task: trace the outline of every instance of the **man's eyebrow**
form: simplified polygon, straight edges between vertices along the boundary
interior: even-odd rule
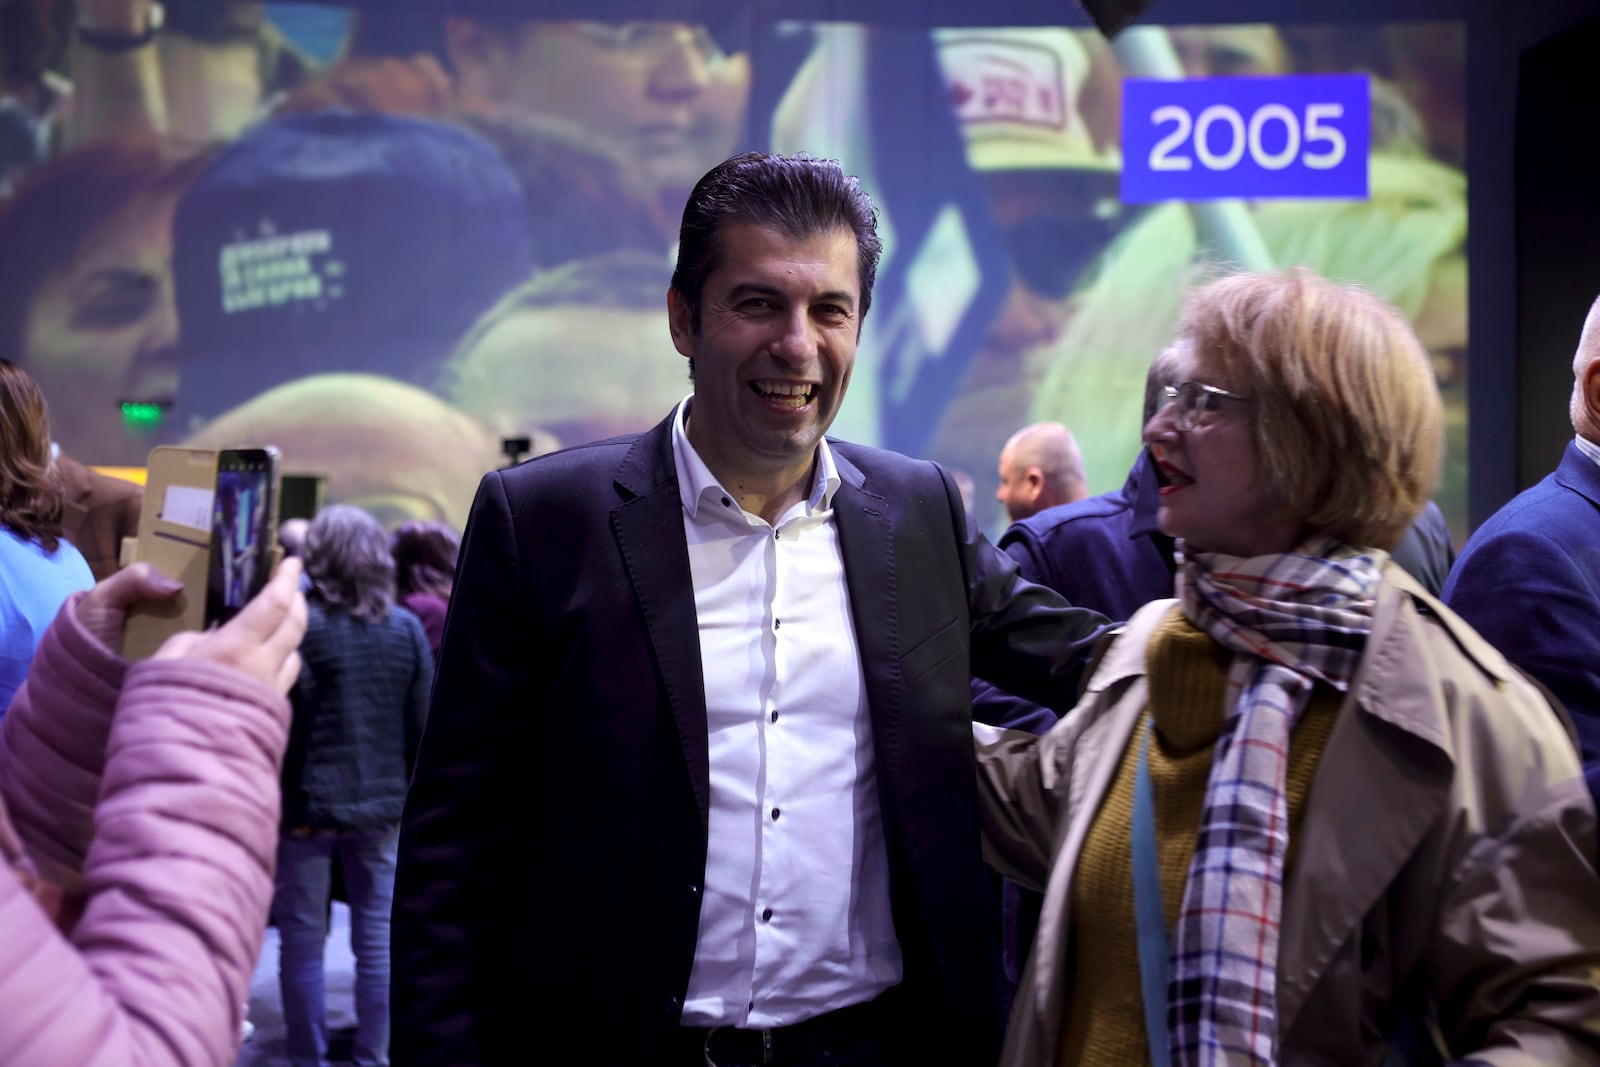
[[[728,293],[729,302],[733,302],[746,297],[755,296],[768,297],[782,300],[788,297],[776,287],[753,281],[736,284]],[[812,304],[821,303],[840,304],[848,310],[853,310],[855,301],[853,296],[846,290],[834,290],[815,295],[807,301]]]
[[[775,287],[757,282],[744,282],[734,286],[729,292],[728,296],[731,301],[750,296],[782,297],[782,293]]]

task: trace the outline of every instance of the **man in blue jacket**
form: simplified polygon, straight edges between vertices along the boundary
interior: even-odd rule
[[[1578,731],[1589,790],[1600,798],[1600,303],[1598,299],[1589,311],[1574,360],[1575,381],[1569,410],[1576,434],[1555,471],[1505,505],[1476,531],[1465,547],[1444,587],[1444,600],[1518,666],[1549,688],[1571,713]]]

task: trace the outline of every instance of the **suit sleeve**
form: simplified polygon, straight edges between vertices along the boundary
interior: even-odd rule
[[[408,769],[414,772],[422,734],[426,723],[435,672],[433,655],[424,628],[420,623],[407,629],[412,640],[414,660],[412,681],[409,689],[406,712],[406,756]]]
[[[536,759],[538,696],[532,684],[535,659],[526,600],[518,594],[527,578],[519,553],[510,504],[499,472],[482,481],[466,529],[431,705],[402,822],[392,926],[392,1045],[395,1064],[479,1064],[491,1059],[497,1046],[491,1030],[508,1025],[504,1010],[518,985],[512,979],[525,870],[525,835],[518,831],[529,801],[518,787],[519,769]]]
[[[973,718],[978,722],[1038,734],[1047,732],[1057,722],[1057,713],[1049,708],[1013,695],[980,678],[973,678],[972,683]],[[1036,538],[1021,524],[1013,524],[1000,539],[999,548],[1018,564],[1020,577],[1030,582],[1055,588],[1045,571],[1047,563]]]
[[[1061,714],[1074,707],[1090,666],[1113,628],[1111,622],[1097,612],[1073,606],[1052,590],[1021,579],[1017,562],[979,535],[964,535],[962,551],[971,623],[971,673],[1006,691]],[[958,531],[965,531],[959,494],[948,475],[943,477]],[[1010,717],[993,713],[989,721],[1017,722],[1024,709],[1019,706]]]
[[[1600,600],[1600,575],[1585,572],[1563,547],[1535,531],[1516,531],[1499,535],[1475,545],[1451,574],[1444,591],[1444,601],[1511,661],[1550,689],[1572,715],[1581,742],[1585,766],[1592,771],[1600,761]]]

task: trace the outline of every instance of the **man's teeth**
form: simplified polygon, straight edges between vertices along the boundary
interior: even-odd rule
[[[799,406],[808,402],[814,390],[814,386],[809,384],[785,383],[759,383],[754,386],[757,392],[766,399],[779,401]]]

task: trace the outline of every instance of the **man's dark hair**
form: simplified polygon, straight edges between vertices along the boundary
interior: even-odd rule
[[[842,229],[852,232],[857,242],[861,296],[860,321],[864,320],[870,305],[882,245],[877,233],[877,215],[870,199],[855,178],[845,175],[838,162],[801,154],[789,156],[750,152],[727,159],[701,178],[689,196],[681,224],[677,265],[670,284],[690,308],[692,328],[699,331],[701,300],[705,280],[719,265],[722,253],[721,228],[728,223],[747,223],[780,231],[795,239],[804,239]]]

